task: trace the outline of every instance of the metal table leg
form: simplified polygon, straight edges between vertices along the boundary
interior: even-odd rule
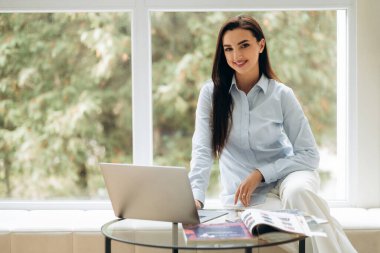
[[[245,253],[252,253],[252,248],[245,248]]]
[[[111,253],[111,239],[107,237],[105,237],[105,253]]]
[[[172,244],[174,245],[178,245],[178,223],[174,222],[172,224]],[[178,248],[174,248],[173,246],[172,251],[172,253],[178,253]]]
[[[301,240],[299,242],[299,253],[305,253],[305,238]]]

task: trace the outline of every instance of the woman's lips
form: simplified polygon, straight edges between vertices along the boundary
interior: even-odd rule
[[[243,67],[246,63],[248,61],[237,61],[239,62],[234,62],[234,64],[238,67]]]

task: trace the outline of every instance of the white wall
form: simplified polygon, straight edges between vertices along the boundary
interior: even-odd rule
[[[358,99],[358,165],[359,171],[357,175],[358,179],[358,185],[350,186],[360,190],[356,196],[356,205],[367,207],[380,206],[380,1],[376,0],[357,0],[357,77]]]

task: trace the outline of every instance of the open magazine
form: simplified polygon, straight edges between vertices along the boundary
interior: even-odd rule
[[[304,215],[300,212],[296,210],[291,210],[269,211],[257,209],[247,209],[241,213],[241,219],[250,232],[255,235],[275,231],[282,231],[290,233],[294,233],[307,236],[325,236],[324,232],[320,231],[310,230],[310,225],[325,223],[327,221],[308,215]]]
[[[257,209],[248,209],[240,213],[240,219],[233,222],[213,223],[206,223],[195,225],[183,225],[183,229],[185,240],[189,243],[209,243],[247,241],[252,240],[255,236],[271,232],[279,231],[298,234],[302,236],[326,236],[323,231],[318,230],[318,225],[327,222],[327,221],[308,215],[306,215],[296,210],[291,210],[269,211]],[[311,225],[313,229],[309,229]]]

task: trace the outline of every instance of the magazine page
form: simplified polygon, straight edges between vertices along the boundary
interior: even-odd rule
[[[281,210],[273,210],[273,212],[284,212],[299,215],[304,217],[309,228],[312,236],[320,236],[325,237],[327,236],[323,229],[322,224],[325,224],[329,222],[326,219],[320,218],[302,211],[295,209],[283,209]]]
[[[296,233],[309,236],[311,235],[309,228],[304,217],[299,215],[292,214],[283,212],[273,212],[264,210],[256,209],[250,209],[242,212],[241,217],[242,220],[249,230],[254,234],[257,232],[259,227],[265,224],[268,231],[280,230],[292,233]],[[266,232],[266,231],[261,231],[261,233]],[[269,229],[272,228],[272,230]]]
[[[277,212],[282,212],[299,215],[304,216],[305,219],[309,226],[309,228],[311,224],[314,225],[318,225],[327,223],[329,222],[325,219],[320,218],[309,214],[299,210],[295,209],[283,209],[279,210],[272,210],[270,211]]]
[[[229,223],[206,223],[194,225],[183,225],[183,230],[185,239],[187,243],[207,243],[232,242],[247,241],[252,240],[253,237],[243,222],[239,222]]]

